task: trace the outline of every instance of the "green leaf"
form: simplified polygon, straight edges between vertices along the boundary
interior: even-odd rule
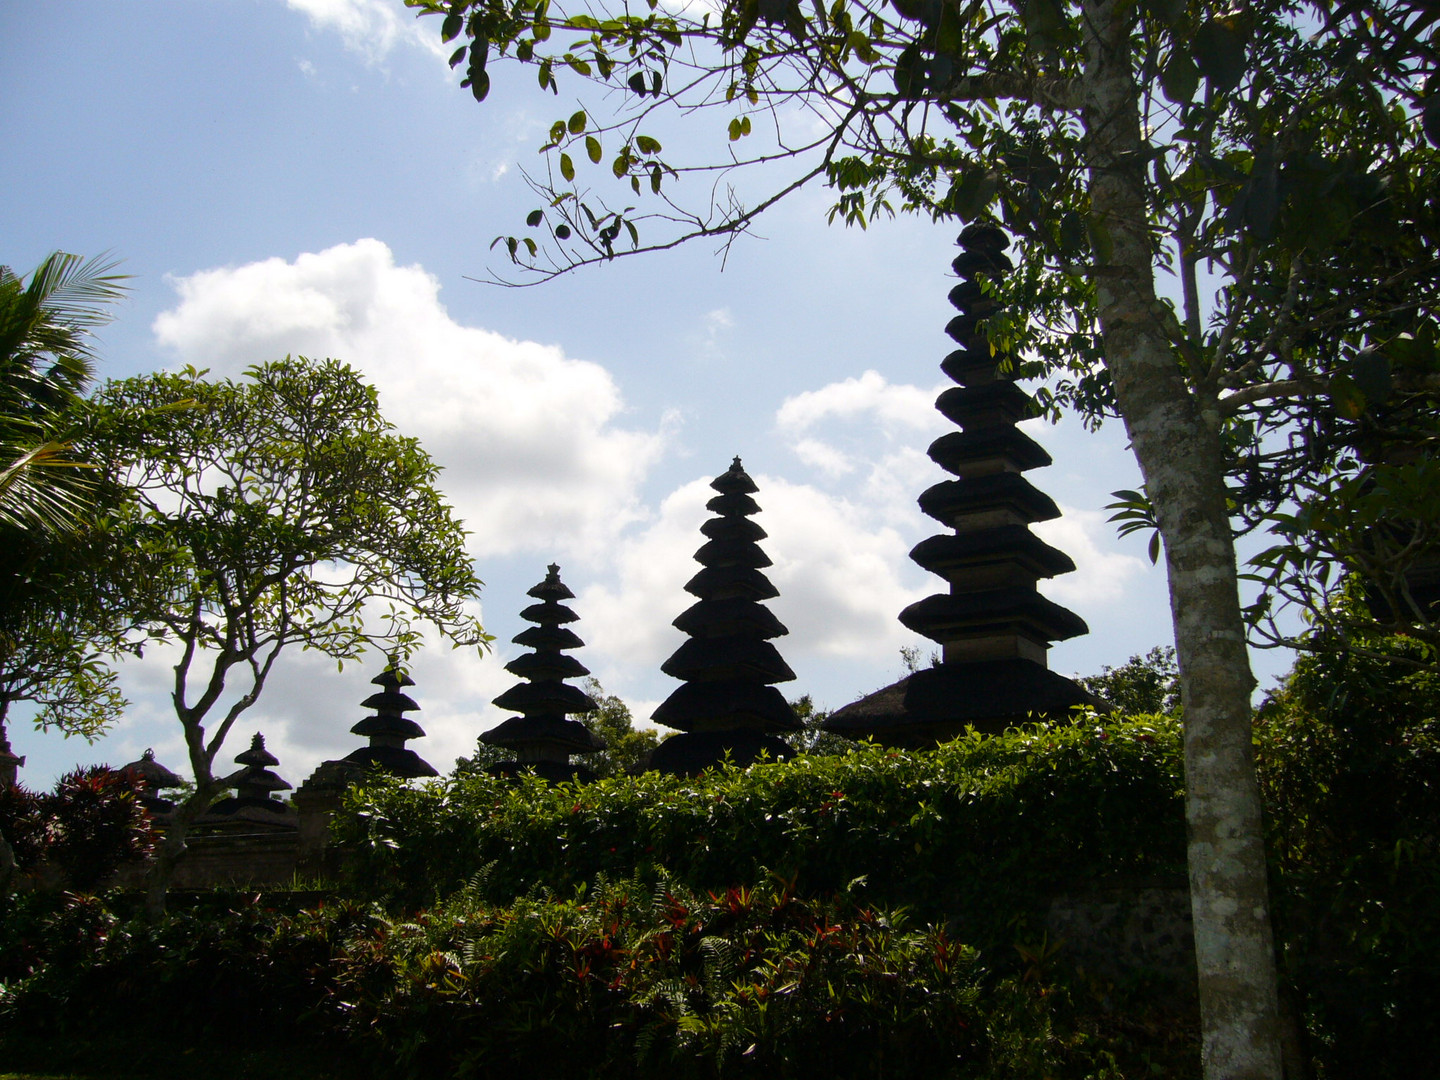
[[[1113,259],[1114,253],[1114,243],[1108,227],[1098,216],[1091,214],[1088,219],[1087,224],[1092,250],[1099,266],[1108,266]]]
[[[1366,397],[1354,380],[1345,374],[1341,373],[1331,377],[1329,388],[1329,396],[1338,413],[1347,419],[1356,420],[1362,416],[1366,407]]]
[[[1276,220],[1279,210],[1278,174],[1274,144],[1270,143],[1256,154],[1251,176],[1246,185],[1245,200],[1245,219],[1247,228],[1260,241],[1267,242],[1273,239]]]
[[[587,154],[592,163],[598,164],[601,161],[603,154],[602,146],[599,140],[593,136],[587,136],[585,142]]]
[[[483,102],[488,95],[492,81],[488,73],[482,70],[473,73],[471,77],[471,90],[476,102]]]
[[[636,145],[641,153],[649,155],[657,153],[662,149],[661,143],[652,137],[645,135],[639,135],[636,140]]]
[[[1188,53],[1177,49],[1171,55],[1160,75],[1161,88],[1166,98],[1175,104],[1185,104],[1191,101],[1198,86],[1200,73],[1194,62]]]
[[[573,114],[568,121],[567,128],[570,134],[577,135],[585,131],[587,124],[587,113],[582,109]]]
[[[555,228],[554,232],[557,239],[564,241],[569,239],[572,233],[568,225],[562,223]]]
[[[568,182],[573,182],[575,175],[575,170],[573,162],[567,153],[562,153],[560,159],[560,171],[563,178]]]
[[[1351,377],[1368,402],[1383,403],[1393,390],[1393,382],[1390,361],[1385,354],[1375,349],[1365,349],[1357,353],[1351,363]]]
[[[612,173],[617,178],[623,178],[628,172],[630,160],[627,150],[622,150],[616,157],[612,164]]]
[[[444,19],[442,24],[441,37],[442,42],[449,42],[459,35],[463,29],[464,19],[462,13],[453,12]]]
[[[1247,60],[1244,39],[1233,23],[1227,20],[1211,19],[1199,28],[1192,43],[1196,65],[1216,93],[1224,93],[1238,86],[1245,73]]]
[[[526,217],[526,225],[532,228],[539,226],[544,220],[544,212],[538,209],[533,211]]]

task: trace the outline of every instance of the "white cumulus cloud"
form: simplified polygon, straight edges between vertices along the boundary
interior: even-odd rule
[[[904,384],[891,384],[875,370],[867,370],[861,375],[830,384],[818,390],[805,392],[786,399],[777,413],[777,425],[784,431],[798,435],[811,430],[824,420],[834,419],[851,421],[866,419],[888,434],[904,431],[923,433],[937,424],[934,406],[935,391]]]
[[[433,19],[417,22],[399,4],[380,0],[285,0],[288,7],[305,15],[316,29],[339,34],[346,48],[372,64],[381,62],[398,43],[407,41],[420,46],[437,55],[445,55],[448,51],[441,46],[438,27]]]
[[[181,302],[155,319],[154,334],[178,359],[223,375],[236,375],[248,365],[290,353],[345,360],[379,388],[383,412],[405,434],[416,436],[444,469],[439,483],[472,533],[471,550],[478,558],[530,548],[588,555],[612,545],[621,531],[646,513],[637,498],[637,488],[666,445],[666,421],[647,431],[618,426],[624,399],[610,374],[600,365],[567,357],[559,348],[510,338],[453,321],[439,301],[439,282],[419,266],[397,266],[387,245],[371,238],[287,260],[274,258],[238,267],[201,271],[174,281]]]
[[[1150,569],[1148,563],[1139,557],[1116,550],[1116,536],[1104,513],[1061,505],[1061,518],[1034,524],[1031,530],[1048,543],[1069,555],[1076,564],[1077,571],[1048,580],[1042,589],[1049,597],[1082,613],[1124,601],[1138,581]]]

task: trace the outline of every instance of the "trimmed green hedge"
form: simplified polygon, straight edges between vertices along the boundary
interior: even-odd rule
[[[357,897],[413,909],[428,907],[475,879],[485,899],[502,904],[545,888],[563,896],[601,877],[667,876],[699,890],[722,889],[774,873],[808,897],[844,890],[863,877],[862,896],[876,905],[907,908],[919,920],[946,922],[962,940],[1010,949],[1015,923],[1049,896],[1117,875],[1182,874],[1185,862],[1181,756],[1177,726],[1167,719],[1144,719],[1028,729],[1001,737],[960,739],[928,752],[901,752],[867,745],[843,756],[814,756],[685,779],[648,774],[579,786],[475,776],[413,787],[381,781],[353,792],[335,826],[337,839],[347,850],[348,886]]]
[[[654,1080],[953,1077],[980,1080],[1197,1075],[1194,1025],[1150,1002],[1122,1017],[1076,1008],[1067,992],[1035,979],[989,979],[971,950],[937,928],[911,929],[904,920],[842,897],[817,903],[773,879],[702,896],[673,883],[605,882],[568,899],[541,897],[493,908],[463,889],[438,908],[403,920],[352,902],[282,916],[251,903],[203,918],[171,917],[153,927],[117,919],[99,900],[72,896],[25,901],[0,920],[25,947],[24,971],[0,986],[0,1054],[16,1066],[103,1068],[102,1075],[185,1075],[186,1048],[233,1053],[280,1068],[293,1051],[327,1063],[320,1076],[540,1078]]]

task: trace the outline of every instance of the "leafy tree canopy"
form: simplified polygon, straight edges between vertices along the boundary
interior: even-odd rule
[[[103,422],[93,447],[106,469],[126,477],[134,499],[119,527],[128,546],[124,600],[141,628],[178,649],[172,694],[197,788],[182,804],[162,850],[156,877],[162,880],[183,848],[184,829],[219,793],[213,764],[235,720],[257,700],[279,654],[289,646],[318,650],[342,664],[377,646],[402,663],[422,642],[417,622],[427,622],[457,645],[486,646],[489,641],[469,607],[480,587],[464,545],[465,532],[434,485],[439,470],[415,440],[398,435],[380,413],[377,391],[341,362],[288,358],[250,368],[243,380],[209,381],[194,368],[112,382],[96,398]]]
[[[1118,667],[1104,666],[1100,674],[1078,679],[1086,689],[1112,704],[1124,715],[1131,716],[1164,714],[1177,715],[1181,705],[1180,683],[1174,648],[1156,646],[1143,656],[1135,655]]]

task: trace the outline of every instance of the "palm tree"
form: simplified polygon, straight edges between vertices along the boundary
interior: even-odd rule
[[[123,295],[125,275],[114,274],[115,263],[102,257],[87,259],[57,251],[49,256],[24,280],[7,267],[0,265],[0,527],[56,532],[74,528],[80,520],[92,486],[85,471],[89,466],[71,452],[77,429],[76,409],[94,378],[95,356],[92,350],[91,332],[111,319],[110,306]]]
[[[105,625],[104,601],[87,590],[78,569],[87,557],[80,535],[103,488],[75,444],[84,427],[84,394],[93,382],[96,362],[91,334],[111,319],[110,306],[123,295],[125,276],[114,273],[115,262],[55,251],[25,279],[0,265],[0,747],[7,746],[5,722],[10,703],[29,699],[46,704],[66,729],[92,735],[118,709],[119,695],[88,641],[92,630]]]

